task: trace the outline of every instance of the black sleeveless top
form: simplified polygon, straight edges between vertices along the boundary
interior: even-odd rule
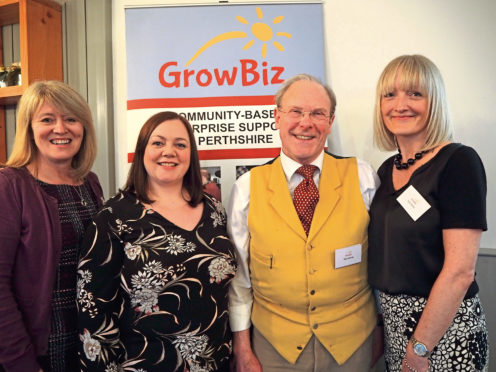
[[[428,297],[431,289],[442,268],[444,260],[444,250],[441,230],[452,228],[463,228],[487,230],[486,215],[486,176],[482,162],[476,152],[470,147],[454,143],[445,146],[429,161],[414,171],[408,183],[398,190],[394,189],[392,179],[393,157],[386,160],[379,169],[378,174],[381,180],[381,185],[376,193],[370,209],[368,278],[371,286],[389,294],[405,294],[415,296]],[[421,217],[414,221],[396,199],[407,189],[411,184],[431,206]],[[465,298],[473,297],[479,290],[475,279],[467,291]]]

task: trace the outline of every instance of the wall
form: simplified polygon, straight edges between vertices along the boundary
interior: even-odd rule
[[[324,13],[327,50],[327,79],[336,91],[338,102],[336,118],[332,136],[333,149],[345,155],[356,155],[369,161],[377,168],[389,154],[380,152],[372,147],[372,115],[375,98],[375,86],[381,71],[390,60],[399,55],[419,53],[433,60],[441,70],[446,84],[455,130],[455,140],[474,147],[484,162],[488,183],[488,217],[489,231],[483,234],[481,246],[487,248],[496,248],[496,175],[495,150],[492,140],[496,135],[494,98],[496,94],[496,75],[493,71],[496,58],[496,21],[496,2],[492,0],[478,0],[468,3],[462,0],[455,0],[448,2],[389,0],[366,1],[362,0],[324,1]]]
[[[491,227],[496,221],[496,188],[489,187],[496,183],[496,164],[489,161],[493,152],[490,139],[496,137],[496,126],[491,123],[496,114],[496,106],[491,102],[496,92],[496,75],[491,72],[496,58],[496,23],[492,21],[496,15],[496,2],[492,0],[477,0],[468,4],[462,0],[452,0],[449,4],[427,0],[411,2],[404,0],[379,0],[373,1],[359,0],[339,1],[327,0],[323,2],[326,51],[327,81],[336,91],[338,100],[336,117],[330,138],[330,151],[343,155],[355,155],[369,161],[376,169],[389,154],[380,152],[372,146],[372,117],[377,79],[382,70],[391,59],[402,54],[423,53],[437,64],[445,79],[455,130],[455,140],[474,147],[484,162],[488,181],[488,222]],[[176,0],[115,0],[113,14],[118,19],[123,16],[123,4],[179,5]],[[496,248],[496,229],[491,229],[483,235],[481,246],[485,248]],[[121,113],[125,94],[124,89],[114,91],[114,97],[119,97],[117,113]],[[122,37],[118,30],[113,30],[120,36],[114,39],[115,51],[123,50]],[[184,4],[217,4],[213,1],[188,0]],[[242,3],[245,0],[229,0],[229,4]],[[268,1],[250,1],[262,4]],[[122,68],[122,63],[114,67]],[[270,3],[285,2],[278,0]],[[119,70],[119,75],[126,73]]]
[[[496,256],[493,251],[495,250],[483,249],[479,254],[476,270],[477,280],[480,290],[479,294],[486,316],[486,320],[489,332],[490,366],[489,371],[496,371],[496,292],[494,289],[494,285],[496,266]]]
[[[98,142],[98,153],[93,169],[98,175],[106,197],[112,196],[115,192],[117,187],[115,183],[113,120],[112,69],[111,5],[111,1],[91,0],[72,0],[70,1],[58,1],[65,4],[63,8],[64,48],[64,80],[78,90],[87,99],[92,111]]]

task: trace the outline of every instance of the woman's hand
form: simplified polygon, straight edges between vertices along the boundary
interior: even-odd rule
[[[429,368],[429,363],[428,358],[417,356],[413,351],[413,347],[409,341],[406,351],[406,355],[402,362],[402,372],[428,372]]]
[[[406,358],[404,358],[402,364],[402,372],[428,372],[429,367],[428,365],[428,361],[426,358],[422,358],[426,360],[422,362],[417,364],[413,362],[413,361]]]
[[[474,279],[476,262],[480,239],[482,231],[475,229],[444,229],[443,234],[443,240],[445,256],[443,267],[433,286],[419,322],[415,329],[415,337],[423,342],[429,350],[433,350],[451,324],[468,288]],[[427,358],[423,358],[414,354],[412,346],[409,341],[406,351],[406,360],[409,365],[421,372],[428,370]],[[414,372],[407,368],[405,361],[402,362],[402,372]]]

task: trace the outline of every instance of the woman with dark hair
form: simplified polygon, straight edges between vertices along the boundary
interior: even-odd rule
[[[129,371],[144,372],[161,371],[228,371],[228,359],[231,352],[231,334],[228,323],[228,287],[236,268],[232,244],[226,234],[226,222],[224,209],[218,201],[203,193],[198,154],[192,129],[186,119],[173,112],[161,112],[150,117],[141,129],[137,142],[134,158],[124,189],[106,203],[88,230],[81,254],[78,273],[78,296],[80,340],[80,362],[82,371]]]

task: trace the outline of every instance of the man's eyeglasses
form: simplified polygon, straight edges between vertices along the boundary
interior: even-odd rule
[[[277,111],[284,113],[291,119],[296,121],[297,120],[302,120],[306,113],[308,113],[310,118],[313,123],[318,123],[320,124],[329,121],[330,115],[328,115],[324,112],[319,110],[309,111],[305,111],[293,108],[294,109],[289,109],[288,111],[284,111],[280,109]]]

